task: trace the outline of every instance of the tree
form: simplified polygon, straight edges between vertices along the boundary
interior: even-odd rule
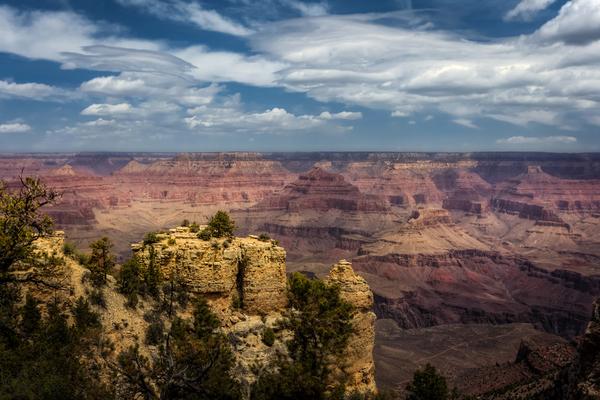
[[[134,256],[128,260],[122,265],[117,278],[118,284],[118,291],[127,297],[127,306],[135,308],[138,302],[138,296],[144,293],[142,277],[141,278],[142,270],[138,259]]]
[[[88,267],[91,272],[91,279],[93,284],[98,287],[105,285],[107,276],[115,265],[115,257],[111,252],[113,245],[109,238],[104,237],[90,244],[92,252],[88,263]]]
[[[37,178],[20,178],[21,187],[17,190],[9,190],[5,182],[0,181],[0,284],[9,280],[7,274],[15,263],[24,261],[29,259],[33,250],[33,243],[38,239],[52,233],[52,221],[47,215],[43,215],[40,210],[43,206],[54,203],[58,197],[58,193],[48,188]]]
[[[406,388],[408,392],[407,400],[445,400],[449,399],[449,391],[446,380],[442,375],[437,372],[436,368],[429,364],[425,364],[427,365],[422,369],[415,371],[412,382],[409,383]]]
[[[343,376],[334,376],[334,372],[339,364],[353,330],[352,321],[354,311],[352,305],[341,299],[339,286],[329,285],[320,280],[311,280],[296,272],[289,280],[289,302],[292,309],[280,326],[293,332],[293,338],[287,343],[288,357],[279,357],[271,368],[259,377],[258,382],[252,390],[252,399],[328,399],[344,397],[344,387]]]
[[[235,223],[230,217],[228,213],[223,211],[218,211],[210,219],[207,226],[203,231],[207,236],[207,234],[214,238],[229,237],[233,236],[233,233],[236,228]]]
[[[234,360],[226,337],[219,331],[220,323],[217,317],[213,314],[205,300],[201,298],[195,301],[192,320],[188,320],[175,316],[171,322],[171,328],[157,344],[157,354],[150,359],[141,355],[137,346],[133,346],[119,354],[118,359],[117,370],[125,380],[127,393],[132,398],[141,397],[147,399],[239,399],[239,393],[236,382],[231,378],[230,373]]]

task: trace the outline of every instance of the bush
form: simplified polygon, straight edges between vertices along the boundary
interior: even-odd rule
[[[205,241],[207,241],[211,239],[211,232],[206,229],[205,229],[198,233],[197,237]]]
[[[176,244],[176,239],[174,238],[170,238],[167,243],[168,243],[169,246],[172,246]]]
[[[446,380],[431,364],[428,364],[422,369],[415,371],[412,382],[409,383],[406,388],[408,393],[407,400],[445,400],[449,399],[449,392]]]
[[[80,331],[84,331],[90,328],[96,328],[101,326],[100,321],[99,315],[95,312],[91,310],[88,300],[86,300],[82,297],[79,297],[76,302],[74,308],[73,306],[72,312],[75,322],[75,327]]]
[[[145,343],[149,345],[157,345],[162,342],[164,333],[164,326],[161,320],[157,320],[150,323],[147,328],[145,335]]]
[[[97,287],[100,287],[106,284],[106,278],[107,276],[115,265],[115,257],[111,252],[113,245],[111,241],[106,237],[104,237],[99,240],[90,244],[90,247],[92,251],[87,266],[91,273],[90,279],[93,285]]]
[[[141,274],[141,267],[137,258],[133,257],[125,262],[122,266],[118,276],[118,291],[127,297],[126,305],[132,308],[136,308],[138,301],[138,295],[143,293],[144,289]]]
[[[182,226],[185,227],[189,227],[190,225],[190,221],[188,219],[184,219],[182,222]]]
[[[80,265],[85,266],[89,263],[89,259],[90,259],[88,255],[84,253],[78,252],[77,254],[76,252],[75,258],[76,260]]]
[[[231,237],[236,227],[234,221],[230,218],[229,214],[223,211],[217,211],[217,213],[211,217],[208,223],[207,229],[212,237],[219,238],[227,236],[227,237]]]
[[[150,232],[145,235],[143,242],[144,245],[149,245],[157,243],[160,241],[158,237],[156,232]]]
[[[100,289],[93,289],[88,298],[90,303],[97,306],[104,308],[106,308],[106,302],[103,291]]]
[[[262,337],[262,341],[265,345],[269,347],[273,346],[273,345],[275,341],[275,334],[272,328],[268,327],[263,330]]]
[[[261,233],[259,236],[259,240],[265,242],[270,240],[270,236],[269,235],[265,233]]]
[[[190,232],[195,233],[199,232],[200,228],[198,224],[195,222],[193,222],[190,226]]]
[[[63,250],[64,255],[68,257],[73,258],[76,256],[77,251],[75,245],[69,242],[65,242],[63,245],[62,252]]]

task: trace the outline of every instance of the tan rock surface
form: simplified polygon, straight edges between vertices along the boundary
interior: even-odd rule
[[[345,356],[346,364],[344,368],[349,378],[347,392],[376,392],[375,371],[373,356],[373,351],[375,336],[374,324],[376,319],[375,314],[371,311],[373,307],[373,295],[366,281],[354,272],[350,263],[344,259],[331,267],[329,275],[324,279],[328,282],[339,285],[341,290],[341,297],[353,305],[357,311],[353,319],[353,323],[355,331],[350,338]]]

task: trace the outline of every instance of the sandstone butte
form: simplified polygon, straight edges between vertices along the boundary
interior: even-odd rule
[[[200,240],[188,227],[178,227],[157,235],[159,242],[151,244],[137,243],[131,245],[133,251],[146,267],[153,261],[160,269],[164,280],[177,279],[187,285],[191,293],[204,296],[222,322],[222,328],[231,340],[236,362],[233,374],[243,387],[247,388],[255,379],[256,366],[265,366],[277,353],[286,351],[284,342],[289,336],[289,332],[276,332],[276,342],[270,347],[262,343],[262,334],[266,328],[275,327],[287,309],[286,251],[271,240],[262,240],[252,235],[242,238]],[[375,315],[373,311],[373,295],[366,281],[354,272],[350,263],[343,260],[333,266],[324,281],[341,286],[341,297],[351,303],[356,311],[353,321],[355,330],[345,351],[345,364],[338,367],[346,373],[348,392],[373,393],[377,392],[373,356]],[[107,287],[104,291],[107,308],[99,310],[104,331],[115,347],[115,354],[135,343],[139,344],[142,352],[150,356],[152,347],[143,344],[144,333],[148,324],[144,319],[144,309],[151,309],[149,305],[140,304],[136,309],[126,308],[124,297],[116,291],[116,282],[110,275]],[[64,272],[70,287],[68,301],[85,294],[91,289],[81,280],[88,270],[66,256]],[[62,255],[64,232],[57,231],[51,238],[40,240],[37,245],[40,252]]]

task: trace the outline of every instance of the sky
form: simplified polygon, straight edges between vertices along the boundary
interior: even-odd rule
[[[0,152],[133,151],[528,151],[600,152],[600,0],[212,0],[0,0]]]

